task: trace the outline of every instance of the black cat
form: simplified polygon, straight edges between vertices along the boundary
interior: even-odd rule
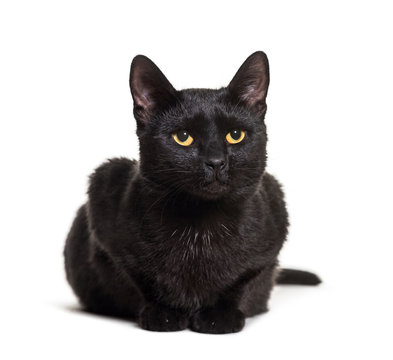
[[[288,218],[281,188],[275,178],[266,172],[266,128],[264,122],[269,76],[268,61],[264,52],[256,52],[249,57],[240,68],[228,87],[217,90],[201,89],[175,90],[155,64],[145,56],[135,56],[131,66],[130,82],[140,147],[140,162],[123,158],[110,160],[99,167],[90,178],[87,203],[80,208],[67,238],[64,254],[67,279],[87,311],[103,314],[138,319],[141,328],[158,331],[173,331],[188,328],[203,333],[225,333],[241,331],[246,317],[267,311],[267,304],[274,282],[315,285],[321,281],[312,273],[294,270],[277,270],[277,257],[287,234]]]

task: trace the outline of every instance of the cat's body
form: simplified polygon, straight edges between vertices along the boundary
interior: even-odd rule
[[[80,208],[67,239],[65,253],[67,279],[84,306],[90,311],[110,315],[136,318],[144,329],[163,331],[178,330],[188,327],[199,332],[222,333],[240,331],[244,324],[244,317],[267,311],[267,302],[276,277],[277,257],[287,235],[288,217],[280,185],[272,176],[265,172],[266,150],[266,133],[263,119],[266,109],[264,103],[267,91],[268,79],[267,58],[260,52],[251,56],[238,72],[228,88],[217,90],[193,90],[175,91],[159,70],[147,58],[137,57],[133,63],[130,82],[133,95],[140,142],[140,163],[123,158],[110,160],[99,167],[91,177],[87,203]],[[281,275],[281,282],[318,283],[318,278],[308,273],[287,272]],[[251,89],[252,73],[256,78],[255,87]],[[244,98],[246,89],[252,92],[248,98]]]

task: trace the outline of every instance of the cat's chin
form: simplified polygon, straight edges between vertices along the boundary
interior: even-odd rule
[[[198,193],[199,196],[204,198],[213,200],[221,197],[228,193],[229,189],[229,188],[228,184],[221,182],[216,180],[212,182],[204,184],[199,190]]]

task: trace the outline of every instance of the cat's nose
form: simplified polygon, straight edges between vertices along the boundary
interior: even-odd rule
[[[224,158],[222,157],[211,157],[206,160],[205,163],[207,166],[208,167],[215,171],[218,171],[224,169],[226,165],[226,162]]]

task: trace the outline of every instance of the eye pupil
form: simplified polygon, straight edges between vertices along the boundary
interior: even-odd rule
[[[188,139],[189,135],[187,131],[179,131],[177,134],[178,139],[182,142],[184,142]]]
[[[232,130],[230,133],[231,137],[235,140],[239,140],[241,136],[241,131],[237,130]]]

